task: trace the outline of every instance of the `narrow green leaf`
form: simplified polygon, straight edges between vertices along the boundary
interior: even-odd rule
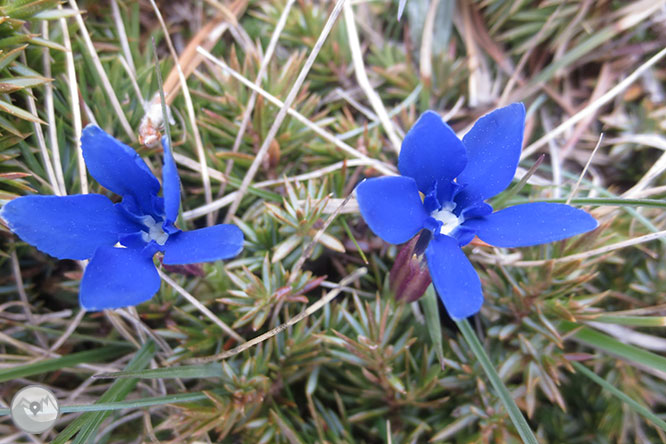
[[[5,53],[0,55],[0,70],[3,70],[5,68],[19,56],[28,45],[24,44]]]
[[[0,79],[0,88],[7,88],[22,89],[22,88],[38,86],[45,83],[50,81],[50,79],[43,77],[17,77],[13,78],[8,78]]]
[[[66,52],[66,48],[64,46],[52,41],[39,37],[34,37],[29,40],[29,44],[30,43],[63,52]]]
[[[439,316],[438,299],[437,295],[432,284],[428,286],[424,295],[421,299],[421,305],[423,310],[427,328],[438,358],[442,366],[444,362],[443,346],[441,325]]]
[[[56,20],[56,19],[73,17],[77,15],[77,13],[74,9],[68,8],[64,8],[59,10],[57,9],[46,10],[38,13],[33,16],[33,19],[48,20]]]
[[[0,48],[4,48],[10,46],[23,44],[27,42],[36,35],[20,34],[16,34],[9,37],[4,38],[0,39]]]
[[[0,116],[0,128],[2,128],[17,137],[21,140],[26,139],[27,135],[20,132],[10,121],[6,119],[1,115]],[[14,146],[15,143],[10,144]]]
[[[132,371],[124,371],[111,373],[100,374],[93,376],[98,379],[109,378],[109,379],[124,378],[154,379],[177,378],[189,379],[190,378],[218,378],[222,377],[222,369],[219,363],[213,363],[209,364],[151,369]]]
[[[578,340],[598,349],[608,352],[628,361],[661,371],[666,373],[666,358],[635,346],[623,343],[605,334],[587,327],[582,327],[578,324],[566,321],[562,321],[562,328],[566,331],[570,331],[580,328],[572,335]]]
[[[107,361],[126,353],[129,351],[129,347],[110,346],[87,351],[74,353],[58,358],[49,359],[29,364],[4,369],[0,369],[0,382],[4,382],[12,379],[23,378],[66,368],[70,368],[82,363],[86,363]]]
[[[2,8],[2,13],[17,19],[28,19],[42,11],[56,7],[60,1],[58,0],[33,0],[35,1],[23,2],[11,2],[6,6]]]
[[[650,199],[634,199],[612,198],[575,198],[568,202],[571,204],[605,206],[627,206],[631,207],[636,206],[666,208],[666,200]],[[560,199],[517,199],[510,201],[514,204],[533,202],[567,203],[567,199],[562,198]]]
[[[455,321],[461,331],[464,338],[476,356],[489,379],[505,407],[512,421],[524,443],[535,444],[539,443],[530,428],[526,420],[517,406],[510,393],[495,370],[490,360],[483,347],[472,328],[466,319]]]
[[[352,241],[355,246],[365,265],[369,264],[368,260],[366,256],[359,245],[355,237],[351,231],[347,223],[344,218],[339,218],[340,221],[345,231],[348,236]]]
[[[321,366],[316,366],[313,370],[308,377],[306,385],[306,392],[310,397],[314,393],[316,389],[318,384],[318,380]]]
[[[36,122],[42,124],[47,124],[37,117],[30,113],[16,106],[4,101],[5,100],[0,100],[0,110],[19,118],[33,122]]]
[[[575,369],[595,382],[618,398],[637,413],[641,415],[646,419],[662,429],[662,430],[666,431],[666,422],[661,419],[657,416],[649,409],[636,401],[590,370],[585,366],[577,362],[571,362]]]
[[[69,424],[56,438],[52,444],[65,444],[77,433],[76,437],[71,444],[82,444],[88,442],[89,438],[94,435],[99,427],[106,417],[110,414],[110,410],[98,412],[92,412],[84,413]],[[102,403],[117,402],[123,400],[136,385],[139,379],[124,379],[115,381],[107,391],[99,398],[98,403]],[[155,346],[153,342],[149,340],[135,355],[126,367],[126,371],[135,371],[143,369],[147,367],[155,353]]]
[[[605,314],[594,317],[592,320],[596,322],[608,323],[621,325],[625,325],[647,327],[662,327],[666,326],[666,316],[626,316]]]
[[[134,409],[168,404],[172,404],[197,401],[209,399],[207,395],[201,392],[196,392],[192,393],[186,393],[176,394],[158,397],[152,397],[125,401],[98,403],[87,405],[62,405],[59,412],[63,413],[92,412],[119,410],[126,409]]]

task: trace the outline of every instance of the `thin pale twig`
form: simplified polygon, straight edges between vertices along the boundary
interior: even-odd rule
[[[321,169],[299,175],[285,178],[287,181],[303,181],[321,177],[332,172],[346,167],[361,166],[374,166],[374,163],[369,163],[361,159],[353,159],[346,161],[342,161]],[[187,211],[182,214],[184,220],[193,219],[204,215],[208,212],[215,211],[228,205],[236,198],[236,192],[228,194],[222,198],[212,202],[211,205],[206,205]],[[253,188],[263,188],[284,183],[284,178],[280,180],[269,180],[253,184]],[[324,210],[326,212],[331,212]]]
[[[292,268],[287,285],[291,285],[296,279],[301,268],[305,262],[310,256],[314,250],[314,248],[321,237],[328,228],[335,218],[345,206],[352,196],[354,192],[352,191],[340,204],[335,211],[331,213],[322,226],[315,234],[309,244],[304,250],[303,254],[299,258]]]
[[[173,351],[166,341],[156,334],[147,326],[140,319],[135,307],[129,307],[125,309],[116,310],[120,315],[134,324],[138,333],[144,333],[148,336],[165,352],[169,355],[173,355]]]
[[[33,316],[23,282],[20,266],[15,248],[12,248],[10,254],[12,266],[12,271],[16,285],[17,291],[21,300],[24,312],[27,320],[31,325],[35,325],[35,321]],[[39,331],[35,331],[34,333],[38,341],[42,347],[47,347],[48,343]]]
[[[45,92],[44,96],[48,125],[49,144],[51,149],[54,171],[59,190],[60,195],[67,195],[57,136],[57,130],[55,118],[55,114],[53,96],[53,86],[52,82],[47,82],[44,86]],[[51,67],[51,60],[49,48],[45,46],[42,49],[44,76],[50,79],[52,74]],[[49,39],[49,22],[45,19],[42,23],[42,34],[44,38]]]
[[[346,0],[338,0],[313,48],[287,96],[264,140],[256,156],[246,174],[239,188],[237,197],[231,205],[225,217],[225,222],[229,222],[234,215],[240,204],[263,159],[276,135],[297,95],[319,52],[335,23],[345,1]]]
[[[62,195],[63,193],[60,189],[54,170],[49,152],[46,146],[46,143],[40,122],[33,121],[34,134],[36,138],[43,164],[51,187],[54,194],[58,195]],[[31,88],[25,88],[26,96],[28,105],[28,109],[31,114],[37,116],[37,109],[33,93]],[[25,64],[25,59],[23,61]]]
[[[316,134],[352,156],[367,161],[378,171],[386,175],[396,175],[396,171],[387,164],[375,159],[373,159],[360,152],[327,131],[312,122],[292,108],[288,108],[287,113],[316,133]],[[263,89],[255,87],[255,85],[227,65],[222,60],[217,59],[204,49],[200,47],[196,49],[209,60],[227,72],[246,86],[256,91],[276,106],[280,107],[284,107],[284,103]]]
[[[637,245],[661,238],[666,236],[666,229],[658,232],[648,234],[602,247],[584,252],[552,259],[524,261],[501,261],[501,263],[518,267],[525,267],[542,266],[553,263],[553,264],[570,262],[587,259],[591,257],[600,255],[631,246]],[[498,261],[491,261],[484,260],[484,262],[491,262],[495,263]]]
[[[208,172],[206,158],[200,133],[197,125],[195,112],[190,92],[187,83],[185,75],[180,65],[177,54],[173,45],[161,13],[154,0],[150,0],[152,6],[163,30],[165,39],[178,73],[191,127],[194,137],[197,154],[201,168],[201,173],[205,199],[206,203],[212,202],[212,193],[210,179]],[[207,221],[208,225],[213,225],[212,213],[207,216]],[[164,123],[168,126],[168,121]]]
[[[661,60],[666,54],[666,47],[649,59],[623,80],[603,95],[565,121],[553,130],[549,132],[536,141],[525,148],[521,154],[521,159],[528,157],[551,140],[563,133],[590,114],[594,113],[601,107],[616,97],[633,83],[640,78],[641,75]]]
[[[283,10],[274,30],[270,41],[260,65],[254,84],[258,89],[266,72],[278,42],[280,35],[286,24],[288,15],[295,0],[289,0]],[[236,153],[239,149],[241,143],[253,112],[258,93],[254,88],[245,108],[240,126],[233,144],[231,152]],[[229,176],[234,164],[233,158],[229,158],[225,170],[225,176]],[[220,195],[224,193],[224,183],[220,191]]]
[[[349,2],[344,2],[344,14],[349,46],[351,51],[352,59],[357,80],[361,88],[365,93],[370,103],[378,117],[396,153],[400,153],[401,142],[395,131],[393,124],[388,115],[385,107],[380,97],[370,83],[364,64],[362,52],[352,6]]]
[[[424,21],[421,39],[421,44],[419,52],[419,68],[422,81],[429,87],[431,86],[432,78],[432,47],[434,35],[434,24],[440,0],[432,0],[429,5],[427,13]]]
[[[595,328],[613,336],[624,343],[634,344],[644,349],[652,350],[660,352],[666,352],[666,339],[652,335],[635,331],[630,328],[624,327],[620,325],[607,324],[599,322],[588,321],[587,324]]]
[[[592,160],[600,147],[603,140],[604,135],[602,132],[595,147],[590,155],[588,160],[579,177],[566,202],[567,206],[574,197],[590,165]]]
[[[133,141],[137,140],[136,136],[125,115],[118,99],[106,73],[102,65],[84,21],[78,6],[76,0],[69,0],[69,4],[77,13],[75,17],[86,48],[90,56],[96,71],[99,76],[102,83],[102,87],[106,93],[117,116],[121,125],[129,138]]]
[[[636,194],[640,192],[649,185],[650,181],[651,182],[663,173],[666,169],[666,152],[664,152],[659,158],[641,178],[634,186],[622,194],[622,197],[636,197]]]
[[[119,56],[118,55],[118,59],[125,70],[135,91],[135,93],[138,99],[142,104],[144,106],[144,110],[147,110],[148,105],[144,99],[136,78],[136,74],[132,71],[132,67],[128,63],[125,57]]]
[[[332,290],[320,299],[309,306],[302,312],[267,332],[254,338],[239,346],[232,349],[210,357],[194,359],[191,361],[201,363],[223,360],[238,354],[258,344],[267,340],[299,322],[317,311],[329,303],[352,282],[358,279],[367,273],[367,268],[359,268],[351,274],[342,279],[336,288]]]
[[[389,118],[397,115],[409,106],[415,102],[423,88],[422,84],[420,82],[409,95],[399,104],[388,112]],[[345,140],[359,135],[381,124],[374,113],[372,113],[372,117],[373,121],[356,128],[334,136],[339,140]],[[459,96],[457,103],[464,104],[464,98]],[[403,131],[399,127],[395,127],[397,131],[404,135]],[[359,109],[362,113],[364,111]]]
[[[60,348],[76,329],[78,327],[86,312],[86,309],[81,308],[72,321],[68,323],[67,327],[65,331],[51,346],[49,350],[52,352],[54,352]]]
[[[104,314],[109,321],[113,326],[118,333],[134,346],[137,350],[141,349],[141,344],[132,334],[123,321],[118,313],[114,310],[104,310]]]
[[[116,0],[111,0],[111,8],[114,21],[117,31],[122,49],[124,54],[124,58],[129,66],[129,71],[131,72],[132,76],[136,76],[136,69],[133,60],[126,31],[122,17]]]
[[[369,119],[374,121],[370,123],[378,123],[378,116],[371,110],[356,100],[352,95],[348,93],[344,90],[340,88],[336,88],[333,92],[341,98],[345,100],[355,108]],[[365,130],[365,126],[363,129]]]
[[[78,89],[76,77],[76,72],[70,36],[66,20],[62,17],[60,20],[61,31],[63,35],[63,43],[67,51],[65,52],[66,74],[69,92],[69,98],[72,114],[73,137],[75,154],[77,157],[77,163],[81,190],[81,194],[88,194],[88,183],[86,166],[84,161],[80,143],[82,132],[82,122],[78,96]],[[62,10],[62,6],[58,5],[58,9]]]
[[[162,271],[158,269],[159,274],[162,279],[173,288],[189,302],[202,313],[211,320],[230,336],[239,342],[243,343],[246,341],[225,323],[194,297]]]
[[[550,160],[552,172],[552,179],[554,187],[553,190],[553,198],[560,198],[562,179],[562,168],[560,156],[560,149],[553,138],[547,142],[550,156]],[[545,107],[540,110],[541,119],[545,133],[552,130],[552,120],[548,111]]]

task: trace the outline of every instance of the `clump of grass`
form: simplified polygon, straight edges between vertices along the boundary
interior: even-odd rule
[[[437,109],[460,134],[481,114],[512,101],[524,101],[528,111],[521,175],[537,164],[519,190],[493,203],[500,206],[536,200],[567,201],[590,210],[601,223],[597,231],[552,245],[504,251],[474,244],[466,248],[483,282],[486,304],[470,322],[505,386],[540,442],[655,442],[666,439],[663,419],[666,395],[663,329],[666,322],[664,256],[664,131],[663,3],[645,0],[628,4],[601,2],[512,2],[497,0],[458,3],[410,0],[400,23],[396,19],[400,2],[367,2],[352,5],[359,42],[352,41],[348,16],[341,14],[327,36],[321,34],[338,2],[239,0],[229,3],[112,2],[104,4],[28,0],[1,4],[0,49],[0,200],[24,194],[106,193],[85,175],[77,143],[82,124],[94,122],[138,150],[157,169],[160,152],[140,145],[137,136],[147,103],[158,97],[157,69],[162,74],[175,123],[170,129],[183,186],[181,227],[192,229],[226,219],[230,205],[239,205],[230,221],[242,228],[247,242],[242,255],[226,263],[208,263],[199,268],[162,268],[166,276],[158,296],[136,308],[87,314],[77,306],[80,264],[52,259],[17,239],[3,227],[0,254],[0,348],[3,409],[15,391],[30,382],[49,386],[65,406],[57,426],[40,439],[56,442],[332,442],[520,442],[519,434],[473,350],[433,298],[405,306],[391,296],[387,276],[398,250],[375,237],[360,218],[354,199],[339,207],[362,178],[396,171],[395,144],[425,109]],[[280,112],[271,95],[284,102],[319,38],[326,40],[276,133],[270,130]],[[193,126],[176,68],[154,6],[159,7],[180,60],[195,113]],[[4,408],[0,433],[16,442],[30,442],[11,422]],[[238,191],[263,145],[268,146],[246,190]],[[371,89],[356,77],[363,70]]]

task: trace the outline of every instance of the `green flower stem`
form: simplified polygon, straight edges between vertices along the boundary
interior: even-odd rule
[[[537,440],[524,417],[514,401],[511,395],[495,370],[489,358],[467,319],[455,321],[462,333],[464,338],[476,356],[494,388],[497,392],[524,443],[534,444],[538,444]]]

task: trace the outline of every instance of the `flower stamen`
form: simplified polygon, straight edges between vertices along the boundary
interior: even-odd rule
[[[443,206],[440,210],[432,212],[431,215],[435,220],[442,222],[439,233],[444,235],[448,235],[452,233],[456,228],[464,222],[464,218],[455,215],[452,210],[455,208],[456,204],[451,202]]]
[[[148,232],[143,231],[142,237],[145,242],[149,242],[153,240],[160,245],[164,245],[168,239],[169,235],[165,233],[162,227],[163,221],[157,221],[151,216],[143,216],[142,223],[148,228]]]

